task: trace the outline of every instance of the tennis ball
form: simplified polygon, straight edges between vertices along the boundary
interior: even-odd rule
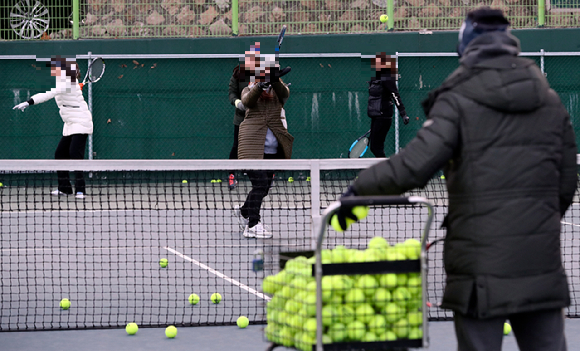
[[[289,177],[288,180],[288,182],[294,182],[294,181],[293,177]]]
[[[217,183],[221,183],[223,181],[221,179],[217,179],[216,181]]]
[[[410,293],[414,296],[416,296],[420,295],[422,290],[421,283],[421,278],[420,276],[418,277],[414,276],[408,278],[407,283],[408,289]]]
[[[304,315],[311,316],[315,316],[316,314],[316,294],[314,293],[308,293],[304,299],[304,302],[302,307],[301,312]]]
[[[349,339],[349,340],[354,341],[362,341],[363,338],[366,332],[366,327],[364,323],[358,320],[356,320],[346,326],[348,327],[346,327]]]
[[[369,297],[375,294],[376,288],[380,287],[374,276],[370,275],[362,275],[358,280],[355,286],[363,290],[365,295]]]
[[[423,322],[423,316],[422,312],[410,312],[408,315],[409,324],[412,326],[418,326],[422,324]]]
[[[306,179],[306,181],[310,182],[311,181],[311,177],[309,175]]]
[[[0,182],[0,187],[3,187],[3,183]]]
[[[365,302],[365,294],[362,288],[355,288],[350,290],[349,290],[345,296],[345,303],[346,303],[354,307],[355,307]]]
[[[387,22],[388,18],[388,17],[389,16],[384,14],[380,16],[380,21],[383,23]]]
[[[213,293],[211,296],[211,301],[215,304],[219,304],[221,302],[222,298],[221,294],[217,293]]]
[[[408,339],[422,339],[423,337],[423,332],[421,328],[411,328],[409,332]]]
[[[357,321],[358,320],[364,323],[369,323],[372,318],[375,314],[374,310],[370,304],[362,304],[357,307],[355,313]]]
[[[398,305],[394,303],[388,303],[384,310],[384,314],[388,323],[393,323],[397,321],[403,317],[404,310]]]
[[[294,314],[301,310],[303,306],[302,305],[301,303],[293,299],[291,299],[287,301],[285,305],[285,311],[290,312],[288,313]]]
[[[352,213],[356,216],[359,221],[362,220],[367,217],[369,211],[369,207],[365,206],[356,206],[352,209]]]
[[[409,323],[407,319],[403,318],[393,324],[393,330],[395,334],[396,334],[398,338],[405,338],[409,335],[410,329]]]
[[[244,329],[242,328],[246,328],[249,324],[249,320],[248,318],[244,316],[240,316],[237,320],[236,322],[238,327]]]
[[[374,342],[378,341],[378,338],[375,333],[371,332],[366,332],[362,339],[363,342]]]
[[[385,288],[379,288],[375,290],[375,291],[373,303],[378,309],[384,309],[386,306],[391,300],[391,293]]]
[[[187,184],[189,182],[186,180],[182,180],[183,185],[184,184]]]
[[[279,340],[277,341],[280,343],[284,346],[288,347],[292,347],[294,342],[293,340],[294,335],[293,331],[289,328],[287,327],[283,327],[280,331],[278,335]]]
[[[385,255],[385,259],[389,261],[395,261],[406,260],[407,258],[405,254],[402,251],[400,247],[388,247],[386,250]]]
[[[164,258],[160,259],[159,263],[162,268],[166,268],[168,264],[168,259]]]
[[[328,334],[331,338],[333,342],[339,342],[344,341],[347,336],[346,328],[344,324],[340,323],[336,323],[332,325],[331,325],[328,331]]]
[[[168,326],[165,331],[165,334],[167,338],[175,338],[177,334],[177,329],[176,327],[171,325],[172,326]]]
[[[369,331],[377,335],[379,335],[387,331],[387,322],[385,316],[376,314],[372,317],[368,324],[368,327]]]
[[[405,255],[408,259],[415,260],[420,258],[421,242],[415,239],[407,239],[403,244],[404,249],[403,250]]]
[[[304,331],[310,335],[316,335],[317,325],[317,323],[316,318],[309,318],[306,322],[304,326]]]
[[[368,243],[367,248],[373,248],[377,249],[389,247],[390,246],[386,239],[382,237],[376,236],[378,237],[373,237]]]
[[[71,303],[68,298],[63,298],[60,302],[59,306],[64,310],[68,310],[70,308],[71,304]]]
[[[409,291],[406,287],[400,286],[393,291],[392,296],[392,300],[398,305],[403,308],[405,308],[410,300],[411,300],[411,295]]]
[[[128,323],[126,327],[126,331],[128,335],[133,335],[137,333],[138,329],[138,325],[135,323]]]
[[[503,329],[504,335],[507,335],[511,333],[512,329],[511,325],[508,323],[504,323],[504,327]]]
[[[336,308],[338,315],[339,322],[345,325],[347,325],[353,321],[355,320],[355,309],[348,305],[338,305]]]
[[[196,294],[194,293],[189,296],[188,300],[191,305],[195,305],[200,301],[200,297]]]
[[[378,340],[381,341],[393,341],[397,339],[397,337],[395,333],[391,331],[386,331],[386,332],[379,335],[378,336]]]
[[[286,319],[286,324],[290,327],[293,333],[295,333],[302,329],[304,325],[304,318],[301,316],[297,314],[289,314],[289,316],[287,320]]]
[[[396,274],[397,278],[397,286],[401,286],[406,287],[408,283],[408,274],[402,273],[400,274]]]
[[[392,289],[396,287],[397,285],[397,278],[396,274],[390,273],[391,274],[386,274],[380,275],[379,280],[379,284],[380,286],[388,289]]]
[[[336,306],[331,304],[327,305],[322,308],[322,322],[324,326],[329,326],[333,324],[338,317],[338,314],[336,310]]]
[[[209,182],[212,183],[216,183],[218,182],[214,179],[213,179]]]

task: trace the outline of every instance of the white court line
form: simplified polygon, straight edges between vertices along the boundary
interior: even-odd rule
[[[562,224],[571,225],[571,226],[580,227],[580,225],[572,223],[561,221]]]
[[[246,285],[241,283],[206,265],[177,251],[169,247],[165,247],[163,248],[174,254],[208,271],[238,287],[267,301],[269,301],[272,299],[270,297]]]

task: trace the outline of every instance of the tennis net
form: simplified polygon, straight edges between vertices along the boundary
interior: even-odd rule
[[[360,170],[376,163],[377,159],[337,159],[331,160],[239,160],[105,161],[3,160],[0,165],[0,280],[0,331],[123,327],[131,321],[143,326],[184,326],[233,324],[240,315],[246,315],[252,323],[265,323],[267,296],[261,292],[261,282],[264,276],[277,273],[281,257],[287,253],[312,250],[313,231],[321,210],[337,199]],[[411,238],[420,238],[427,212],[419,207],[390,207],[373,209],[367,219],[356,224],[346,233],[328,232],[325,249],[341,245],[356,249],[363,249],[373,236],[383,236],[392,244]],[[272,186],[262,205],[262,221],[274,234],[272,239],[246,239],[233,209],[243,204],[251,188],[247,170],[270,170],[274,173]],[[563,221],[562,249],[571,285],[573,304],[567,311],[569,316],[578,317],[579,271],[578,234],[580,216],[577,199]],[[442,260],[442,245],[436,245],[429,251],[428,298],[434,305],[429,310],[430,320],[450,319],[452,314],[436,307],[442,296],[445,278]],[[431,231],[431,240],[443,238],[445,234],[439,227],[446,212],[446,194],[444,181],[436,176],[425,188],[408,194],[425,196],[434,202],[436,209],[435,223]],[[57,170],[82,171],[86,182],[86,199],[50,195],[57,187]],[[59,302],[64,298],[72,301],[69,310],[60,309]],[[209,299],[213,293],[220,293],[223,299],[217,305]],[[237,183],[234,189],[229,188],[229,174],[234,174]],[[201,298],[194,306],[187,300],[192,293]],[[167,268],[160,267],[162,257],[168,260]]]

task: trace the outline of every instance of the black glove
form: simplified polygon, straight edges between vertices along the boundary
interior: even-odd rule
[[[270,69],[270,73],[269,80],[271,83],[278,82],[279,82],[280,74],[280,68],[278,67],[273,67]]]
[[[357,217],[352,211],[354,207],[350,206],[341,206],[335,214],[329,218],[329,224],[334,216],[336,216],[339,224],[342,230],[347,230],[349,226],[347,223],[347,218],[353,220],[354,222],[359,221]],[[341,199],[351,196],[357,196],[352,185],[347,188],[347,190],[342,194]]]
[[[267,89],[270,85],[270,83],[268,82],[259,82],[257,86],[258,86],[259,89],[263,90]]]
[[[407,125],[409,122],[409,117],[406,115],[404,115],[402,116],[404,125]]]

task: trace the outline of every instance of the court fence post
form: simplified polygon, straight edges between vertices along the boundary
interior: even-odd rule
[[[88,107],[91,114],[92,116],[93,112],[93,103],[92,88],[92,84],[89,79],[89,82],[87,83],[88,87]],[[93,159],[93,134],[89,134],[88,139],[88,159],[91,160]],[[87,67],[90,67],[92,52],[88,51],[88,62]],[[88,71],[89,75],[90,77],[90,71],[89,73]]]
[[[544,27],[545,25],[545,0],[538,0],[538,19],[537,17],[538,23],[538,27]]]
[[[79,12],[79,0],[73,0],[73,39],[79,39],[79,17],[80,19]]]
[[[232,0],[232,34],[235,36],[239,35],[238,18],[239,7],[238,0]]]

